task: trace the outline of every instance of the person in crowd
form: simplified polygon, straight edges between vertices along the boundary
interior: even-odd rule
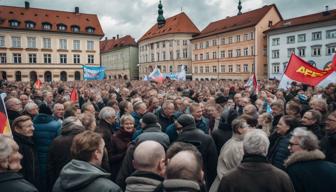
[[[152,192],[163,182],[166,168],[165,161],[165,151],[163,147],[160,143],[153,141],[144,141],[135,148],[134,155],[133,165],[136,171],[130,176],[126,179],[126,192]]]
[[[209,189],[216,176],[216,171],[218,155],[217,154],[216,146],[212,138],[196,127],[195,119],[192,115],[188,114],[182,114],[177,120],[175,124],[177,131],[179,134],[177,141],[188,143],[195,145],[202,155],[204,168],[205,178],[207,188]]]
[[[267,135],[268,136],[270,136],[272,127],[272,122],[273,118],[271,114],[269,113],[263,113],[258,116],[258,125],[257,127],[264,131]]]
[[[29,104],[30,99],[29,98],[26,94],[21,94],[19,98],[22,104],[22,108],[24,108],[25,107],[28,102]]]
[[[175,118],[174,115],[175,111],[175,107],[173,102],[168,100],[169,101],[164,102],[161,109],[157,111],[156,115],[157,115],[159,123],[161,126],[162,131],[165,132],[166,128],[170,125],[174,123]]]
[[[8,120],[9,118],[9,122],[11,125],[14,120],[15,119],[21,115],[22,111],[22,104],[20,100],[14,97],[12,97],[5,101],[5,105],[7,110]]]
[[[286,108],[286,115],[290,115],[295,117],[301,119],[301,113],[302,109],[300,104],[294,101],[289,101],[288,103],[287,101]]]
[[[273,119],[272,126],[272,130],[271,132],[276,129],[276,127],[280,119],[284,114],[284,106],[283,101],[278,100],[280,101],[276,101],[272,103],[271,103],[270,107],[271,107]]]
[[[321,98],[312,98],[309,103],[310,108],[318,111],[323,115],[322,118],[324,121],[327,116],[328,112],[328,105],[325,99]]]
[[[158,98],[156,97],[150,97],[148,103],[148,107],[147,111],[150,112],[155,113],[161,109],[160,103]]]
[[[33,102],[30,102],[25,105],[25,106],[22,114],[25,115],[27,115],[31,117],[32,120],[39,112],[39,109],[37,104]]]
[[[311,131],[304,128],[299,127],[294,130],[288,146],[291,154],[285,162],[286,170],[292,181],[296,192],[313,192],[318,191],[331,192],[335,190],[336,186],[336,164],[331,162],[325,161],[325,155],[319,149],[318,143],[319,143],[317,136]]]
[[[244,156],[242,161],[239,166],[235,168],[231,171],[223,175],[219,186],[218,191],[232,192],[237,191],[244,191],[248,192],[257,191],[290,192],[294,192],[293,185],[288,175],[283,171],[275,167],[269,163],[266,158],[270,142],[269,141],[266,134],[261,130],[255,129],[250,131],[244,136],[243,143]]]
[[[103,138],[97,133],[88,130],[83,132],[76,135],[73,140],[71,147],[71,154],[73,158],[69,163],[64,166],[60,174],[53,187],[53,192],[57,192],[76,191],[80,190],[81,192],[102,191],[117,192],[121,192],[121,188],[110,180],[110,174],[104,171],[101,167],[103,157],[104,153],[105,143]]]
[[[48,155],[47,172],[48,172],[47,177],[48,191],[51,191],[53,186],[59,175],[63,167],[72,159],[70,150],[74,137],[85,130],[82,123],[78,117],[72,116],[65,119],[64,120],[62,125],[61,134],[55,138],[50,146]]]
[[[213,131],[217,130],[219,126],[220,122],[221,114],[223,111],[223,109],[221,105],[219,104],[212,104],[214,105],[210,105],[207,107],[207,111],[209,115],[209,128],[211,133],[213,133]]]
[[[51,111],[53,108],[54,103],[53,98],[54,100],[53,93],[50,91],[44,91],[43,94],[43,102]]]
[[[53,116],[54,116],[56,120],[58,120],[62,123],[64,116],[64,105],[60,103],[56,103],[53,108]]]
[[[94,106],[91,102],[88,102],[84,103],[81,107],[81,112],[84,113],[90,113],[94,115],[95,115],[96,111]]]
[[[112,156],[109,157],[110,166],[111,170],[111,176],[112,180],[115,180],[121,166],[122,162],[123,159],[126,153],[128,147],[131,141],[131,139],[135,131],[134,124],[134,118],[129,114],[124,114],[120,119],[121,126],[119,130],[113,134],[111,141],[111,150]]]
[[[133,111],[133,106],[131,102],[127,101],[122,101],[119,103],[120,115],[119,113],[120,117],[124,115],[125,114],[131,114]]]
[[[136,130],[140,130],[141,129],[141,125],[140,120],[146,112],[147,111],[147,107],[145,103],[141,101],[137,101],[139,102],[136,102],[133,106],[134,111],[131,114],[135,121],[135,126]]]
[[[255,118],[258,118],[258,112],[256,106],[253,105],[253,104],[250,104],[246,105],[243,109],[243,114],[249,115]]]
[[[201,130],[206,134],[209,134],[209,126],[208,128],[209,120],[207,118],[203,117],[203,113],[202,109],[201,104],[197,103],[192,103],[190,107],[190,112],[194,119],[195,119],[196,127]]]
[[[21,163],[22,156],[19,152],[19,147],[14,140],[10,138],[0,134],[0,187],[1,191],[5,191],[11,192],[9,191],[22,192],[38,192],[35,186],[30,183],[26,180],[24,178],[19,172],[22,168]]]
[[[297,127],[300,125],[300,120],[292,116],[286,115],[281,117],[276,128],[276,131],[269,137],[275,140],[270,142],[274,145],[270,145],[268,156],[269,161],[275,166],[283,170],[285,170],[284,164],[284,160],[287,159],[290,154],[289,150],[288,149],[289,140],[291,136],[291,131],[292,131]],[[273,137],[271,136],[274,135]]]
[[[19,147],[19,153],[23,155],[23,157],[21,160],[22,169],[20,171],[26,180],[28,181],[38,188],[39,188],[39,166],[36,147],[34,142],[33,139],[34,128],[33,123],[30,117],[25,115],[23,115],[16,118],[13,122],[12,127],[13,133],[13,137]]]
[[[336,111],[335,111],[328,115],[325,122],[326,124],[326,129],[325,127],[326,132],[326,136],[321,140],[321,148],[323,152],[324,152],[326,156],[326,160],[330,161],[331,162],[336,163]]]
[[[318,138],[319,139],[321,139],[323,137],[322,132],[320,126],[322,119],[322,114],[318,111],[313,109],[304,113],[304,114],[301,120],[301,124],[309,130],[313,132]]]
[[[229,171],[238,166],[242,159],[244,154],[242,149],[243,149],[243,142],[244,135],[248,132],[250,128],[245,119],[237,118],[232,121],[232,128],[233,134],[231,138],[225,143],[221,149],[218,159],[217,168],[217,174],[216,178],[212,184],[210,190],[210,192],[215,191],[217,191],[219,184],[220,181],[224,174],[228,173]]]
[[[87,130],[95,131],[96,129],[96,119],[94,115],[90,113],[83,113],[79,115],[79,119],[82,123],[83,127]]]

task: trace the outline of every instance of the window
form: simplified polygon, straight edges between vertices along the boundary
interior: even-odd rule
[[[51,49],[51,39],[49,38],[43,38],[43,48],[46,49]]]
[[[209,66],[206,66],[205,69],[205,73],[209,73],[210,71],[209,70]]]
[[[279,58],[279,50],[272,50],[272,58]]]
[[[313,32],[312,35],[312,40],[321,40],[322,38],[322,33],[320,32]]]
[[[188,57],[187,50],[188,49],[183,49],[183,58],[187,58]]]
[[[15,48],[21,48],[21,38],[19,37],[14,36],[13,38],[12,36],[12,47]]]
[[[200,49],[203,49],[203,42],[200,42]]]
[[[73,60],[74,64],[79,64],[80,62],[80,55],[78,54],[74,54],[73,56]]]
[[[231,44],[232,44],[233,40],[232,42],[232,37],[229,37],[229,39],[228,43]]]
[[[225,51],[223,49],[221,52],[221,58],[225,58]]]
[[[244,41],[247,41],[248,39],[248,34],[244,34]]]
[[[164,74],[165,72],[166,74],[166,66],[164,65],[162,70]]]
[[[86,32],[90,33],[94,33],[95,29],[96,28],[91,27],[87,27],[86,30]]]
[[[19,25],[19,21],[15,20],[10,20],[9,23],[10,23],[10,27],[18,27]]]
[[[28,54],[29,62],[30,63],[36,63],[37,62],[36,59],[36,54]]]
[[[162,41],[162,48],[165,48],[165,41]]]
[[[237,35],[236,38],[236,42],[240,42],[240,35]]]
[[[7,63],[7,60],[6,53],[0,53],[0,63],[3,63],[1,64],[6,63]]]
[[[160,47],[160,43],[158,42],[155,44],[157,45],[156,48],[159,48]]]
[[[221,40],[221,45],[225,45],[225,38],[224,36]]]
[[[287,39],[287,44],[291,44],[295,43],[295,36],[288,36]]]
[[[237,66],[236,64],[236,72],[241,72],[241,67],[239,63]]]
[[[5,37],[4,36],[0,36],[0,47],[4,47],[5,45]]]
[[[189,43],[188,42],[187,40],[183,40],[183,46],[185,46]]]
[[[254,46],[251,46],[251,55],[254,56]]]
[[[206,60],[209,60],[209,53],[207,51],[206,56]]]
[[[209,41],[206,41],[205,49],[206,48],[210,47],[209,46]]]
[[[230,65],[229,64],[228,69],[229,72],[233,72],[233,67],[234,66]]]
[[[250,33],[251,39],[252,40],[254,40],[254,32],[252,32]]]
[[[166,52],[164,50],[162,53],[162,59],[165,60],[166,60]]]
[[[200,60],[203,60],[203,54],[200,54]]]
[[[51,63],[51,54],[44,54],[44,63],[49,64]]]
[[[304,57],[305,57],[305,47],[300,47],[299,46],[298,51],[299,56]]]
[[[203,73],[203,66],[201,66],[200,69],[200,73]]]
[[[213,52],[213,59],[217,59],[217,53],[215,52]]]
[[[26,22],[26,28],[30,29],[35,28],[35,23],[33,22]]]
[[[197,42],[194,46],[194,49],[197,50],[198,49],[198,45]]]
[[[88,40],[87,43],[87,50],[94,50],[94,41]]]
[[[78,26],[72,26],[71,28],[73,33],[74,31],[75,33],[80,32],[80,27]]]
[[[173,71],[173,67],[174,66],[170,65],[169,70],[170,73],[174,72]]]
[[[248,72],[248,64],[244,64],[243,67],[243,72]]]
[[[88,55],[88,62],[89,64],[93,64],[94,62],[94,55]]]
[[[36,48],[36,37],[27,37],[28,44],[27,42],[28,45],[28,48]]]
[[[233,57],[233,51],[232,50],[228,50],[228,57],[231,58]]]
[[[66,64],[67,62],[67,55],[65,54],[60,54],[60,63],[62,64]]]
[[[336,38],[336,29],[332,29],[334,30],[330,30],[326,31],[326,38],[328,39],[332,38]]]
[[[57,27],[59,31],[66,31],[67,28],[66,25],[62,24],[59,24]]]
[[[176,45],[179,46],[180,44],[180,40],[176,40]]]
[[[80,40],[73,40],[73,49],[76,50],[80,50]]]
[[[272,73],[276,74],[280,72],[280,69],[279,71],[280,67],[280,63],[272,63]]]
[[[67,40],[65,39],[60,39],[59,42],[59,49],[67,49]]]
[[[334,46],[328,46],[327,49],[327,55],[331,55],[336,52],[336,45],[332,45]]]
[[[160,53],[159,52],[155,53],[157,54],[157,61],[160,61]]]
[[[298,37],[298,42],[305,42],[306,40],[306,34],[299,34]]]
[[[212,41],[213,46],[217,46],[217,40],[216,39]]]
[[[194,68],[194,73],[198,73],[198,67],[196,65]]]
[[[312,47],[312,56],[321,56],[321,47]]]
[[[272,41],[272,46],[276,46],[280,44],[280,38],[273,38]]]
[[[293,52],[295,55],[295,48],[288,48],[287,53],[288,57],[290,57]]]
[[[13,63],[17,64],[20,63],[21,63],[21,54],[19,53],[13,53]]]
[[[154,53],[152,53],[151,56],[151,62],[154,62]]]
[[[224,73],[225,71],[225,65],[221,65],[221,72]]]
[[[195,54],[194,59],[196,62],[198,59],[198,54]]]
[[[176,59],[180,59],[180,50],[176,50]]]
[[[152,51],[154,48],[154,44],[152,43],[150,45]]]
[[[248,56],[248,48],[244,48],[244,56]]]
[[[236,49],[236,57],[240,57],[241,55],[241,49]]]
[[[171,51],[169,52],[170,56],[170,60],[173,60],[173,51]]]
[[[52,26],[50,23],[42,23],[42,28],[45,30],[51,30]]]
[[[217,66],[213,66],[213,73],[217,73]]]
[[[173,47],[173,40],[170,40],[169,42],[169,46],[172,47]]]

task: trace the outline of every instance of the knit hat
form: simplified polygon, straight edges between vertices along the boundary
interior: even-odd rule
[[[145,123],[146,125],[158,123],[158,120],[156,115],[150,112],[148,112],[145,114],[144,115],[141,120],[141,122]]]
[[[177,120],[178,123],[184,127],[192,125],[196,126],[194,118],[192,115],[188,114],[182,114]]]

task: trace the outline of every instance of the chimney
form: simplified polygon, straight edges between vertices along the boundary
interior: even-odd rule
[[[325,6],[325,10],[322,14],[324,15],[322,16],[326,16],[330,14],[328,5]]]
[[[30,3],[27,1],[23,2],[25,3],[25,9],[29,9],[30,7]]]
[[[117,34],[117,39],[119,39],[119,34]]]
[[[115,40],[115,37],[113,37],[113,40]]]
[[[75,14],[79,14],[79,7],[75,7]]]

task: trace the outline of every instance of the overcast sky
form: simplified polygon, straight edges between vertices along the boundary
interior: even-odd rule
[[[97,14],[105,34],[109,39],[118,34],[121,36],[130,35],[137,40],[156,22],[158,8],[157,7],[159,0],[28,0],[31,7],[69,11],[74,11],[74,6],[79,6],[80,12]],[[164,12],[164,17],[168,18],[182,11],[186,13],[200,30],[204,29],[208,23],[230,16],[237,15],[237,10],[238,0],[162,0]],[[284,19],[320,12],[325,10],[325,5],[329,5],[329,9],[336,9],[336,0],[242,0],[242,12],[244,12],[262,7],[263,5],[276,4]],[[0,5],[20,6],[24,7],[24,0],[0,0]]]

